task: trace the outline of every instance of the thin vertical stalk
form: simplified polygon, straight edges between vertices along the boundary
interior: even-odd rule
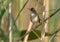
[[[49,17],[49,5],[49,0],[45,0],[44,2],[45,6],[45,11],[48,11],[48,12],[45,12],[45,19]],[[48,32],[48,21],[49,21],[48,19],[45,23],[44,28],[45,28],[45,32]],[[46,39],[43,41],[48,42],[48,37],[47,36],[43,39]]]
[[[8,13],[9,17],[9,42],[12,42],[12,21],[11,10],[11,4],[13,3],[9,3],[9,15]]]
[[[49,31],[48,30],[48,19],[44,24],[43,22],[44,26],[42,29],[41,34],[41,41],[44,42],[48,42],[47,39],[47,37],[45,37],[45,32]],[[48,16],[49,12],[49,0],[44,0],[44,2],[43,6],[45,7],[45,11],[43,11],[43,18],[45,18],[45,20]],[[47,11],[48,11],[48,12],[44,12]]]
[[[30,21],[28,28],[26,33],[30,31],[32,27],[33,23]],[[30,34],[26,35],[23,42],[28,42],[28,39],[29,35]]]
[[[16,19],[17,20],[19,16],[19,24],[18,24],[20,29],[18,30],[22,30],[22,25],[23,21],[22,23],[23,18],[23,14],[19,12],[22,12],[20,11],[23,7],[23,0],[19,0],[19,10],[20,8],[18,15]]]
[[[45,37],[45,27],[44,27],[41,29],[41,42],[44,42],[44,37]],[[45,11],[43,11],[42,17],[45,18]],[[45,0],[43,0],[43,5],[45,7]],[[41,23],[44,24],[44,23]],[[44,25],[43,25],[44,26]]]

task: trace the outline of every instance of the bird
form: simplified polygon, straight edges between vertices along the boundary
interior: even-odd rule
[[[38,14],[36,10],[33,8],[28,9],[30,10],[30,18],[32,23],[40,23],[40,19]]]

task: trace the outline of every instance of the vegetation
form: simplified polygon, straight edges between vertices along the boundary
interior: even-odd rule
[[[2,41],[7,42],[9,41],[9,31],[8,33],[2,24],[2,20],[5,14],[6,15],[8,16],[9,11],[8,13],[9,6],[9,3],[15,0],[0,0],[0,42]],[[15,42],[22,36],[26,33],[26,30],[19,31],[17,26],[16,21],[17,20],[20,15],[20,14],[24,9],[29,0],[26,1],[26,2],[20,10],[19,9],[18,15],[16,19],[16,20],[14,18],[12,14],[11,13],[12,19],[12,23],[13,25],[12,26],[13,30],[12,28],[13,33],[12,37],[13,35],[13,42]],[[56,35],[58,31],[59,33],[60,29],[56,29],[55,32],[54,30],[52,34],[51,32],[52,35],[50,39],[49,38],[49,42],[52,42],[52,40]],[[29,39],[27,40],[31,40],[38,39],[38,37],[32,32],[30,32]],[[41,37],[41,31],[37,30],[34,30],[36,34],[40,37]],[[52,26],[50,23],[49,25],[51,25],[51,26],[49,27],[53,28],[52,27],[54,23],[55,24],[56,21],[53,19],[55,18],[51,18],[51,21],[55,22],[53,23]],[[33,39],[32,37],[33,35]],[[55,30],[55,27],[54,28]],[[22,40],[23,42],[23,39]]]

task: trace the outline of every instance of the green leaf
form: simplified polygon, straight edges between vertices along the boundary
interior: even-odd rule
[[[1,19],[6,11],[7,10],[3,9],[0,11],[1,12],[0,15],[0,19]]]
[[[1,21],[3,16],[6,11],[7,10],[4,9],[0,10],[0,29],[1,27]]]
[[[32,40],[37,39],[39,38],[32,32],[30,32],[28,40]],[[41,37],[41,32],[38,30],[34,30],[36,34],[40,37]],[[22,37],[26,32],[26,30],[22,31],[20,31],[20,37]],[[22,40],[23,42],[23,39]]]

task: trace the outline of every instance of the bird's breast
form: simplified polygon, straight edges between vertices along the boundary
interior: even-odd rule
[[[33,18],[32,21],[34,22],[38,22],[38,17],[37,16]]]

